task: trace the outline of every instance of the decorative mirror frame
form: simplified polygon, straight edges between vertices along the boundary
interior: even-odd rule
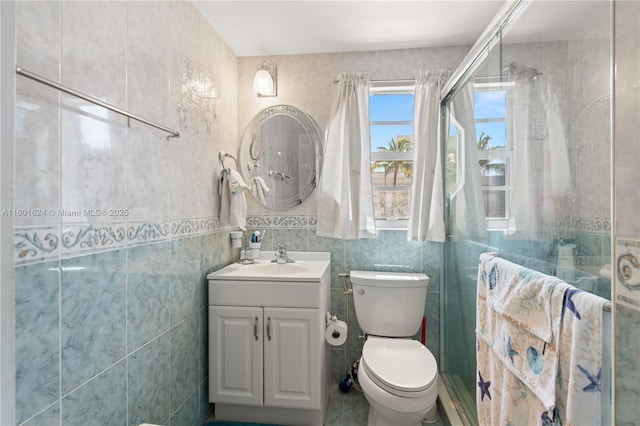
[[[247,184],[253,189],[254,181],[254,170],[260,166],[256,164],[269,145],[269,141],[257,141],[258,132],[274,117],[285,116],[295,120],[309,137],[309,141],[313,147],[314,157],[310,174],[299,179],[304,181],[299,186],[299,192],[287,198],[280,198],[266,197],[262,201],[253,191],[249,191],[257,202],[270,209],[277,210],[288,210],[302,204],[312,194],[318,183],[323,158],[322,149],[322,139],[319,129],[312,117],[304,111],[296,107],[289,105],[280,104],[265,108],[256,114],[248,124],[243,134],[240,146],[240,170]],[[285,170],[275,170],[268,168],[268,176],[273,178],[270,182],[274,185],[293,180],[291,175]],[[257,142],[261,146],[256,146]]]

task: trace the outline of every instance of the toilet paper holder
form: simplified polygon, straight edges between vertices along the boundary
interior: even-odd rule
[[[345,343],[347,336],[347,325],[345,322],[338,319],[337,316],[330,314],[332,313],[326,312],[325,339],[330,345],[335,346],[339,346]]]

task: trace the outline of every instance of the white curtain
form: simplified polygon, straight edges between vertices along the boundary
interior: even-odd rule
[[[537,78],[532,69],[526,68],[515,79],[513,131],[514,137],[514,171],[509,220],[507,234],[512,238],[532,240],[546,239],[545,234],[554,233],[553,229],[545,229],[544,224],[553,225],[566,210],[565,197],[571,192],[571,179],[566,138],[557,96],[551,88],[545,93],[544,79]]]
[[[474,107],[474,86],[471,80],[454,96],[449,105],[451,118],[459,126],[458,133],[460,139],[458,147],[457,159],[462,165],[458,179],[458,186],[450,195],[450,203],[451,227],[449,231],[452,236],[457,239],[472,239],[478,241],[485,241],[487,237],[484,205],[477,144],[477,137],[475,128]]]
[[[369,125],[369,80],[365,74],[340,74],[326,138],[324,156],[318,194],[318,210],[317,235],[341,239],[373,238],[376,233],[371,183],[371,171]]]
[[[410,215],[407,234],[407,241],[434,241],[443,242],[445,238],[444,210],[443,201],[443,181],[441,157],[443,133],[447,130],[441,125],[440,114],[440,95],[442,87],[449,75],[446,71],[417,72],[414,96],[413,177]]]

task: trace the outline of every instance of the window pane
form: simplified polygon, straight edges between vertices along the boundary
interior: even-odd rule
[[[371,150],[373,152],[378,152],[383,151],[386,149],[393,150],[394,148],[390,145],[392,140],[397,142],[400,139],[407,138],[412,141],[413,133],[413,125],[372,125],[370,128]],[[404,152],[408,152],[412,151],[411,147],[406,145],[402,145],[398,148],[406,148]],[[382,150],[378,148],[384,148]]]
[[[485,214],[486,218],[506,218],[506,192],[502,190],[495,191],[485,190],[484,189],[483,194],[485,210]]]
[[[412,183],[413,161],[407,160],[380,160],[372,162],[371,171],[372,169],[372,184],[375,190],[375,186],[410,186]]]
[[[410,190],[376,190],[375,187],[373,191],[374,213],[376,219],[409,219]]]
[[[413,94],[378,94],[376,95],[370,95],[370,121],[413,121]]]
[[[503,90],[495,90],[491,91],[476,91],[474,99],[474,115],[476,119],[491,118],[504,118],[506,113],[506,92]]]
[[[498,122],[484,122],[476,123],[476,135],[478,139],[478,149],[490,150],[494,149],[498,150],[502,150],[506,149],[506,124],[503,120]],[[482,140],[487,137],[490,138],[483,144],[481,144]]]
[[[481,182],[483,186],[503,186],[506,184],[507,166],[507,159],[481,159],[479,162],[481,178]]]

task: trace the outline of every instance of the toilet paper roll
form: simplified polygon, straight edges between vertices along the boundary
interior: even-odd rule
[[[325,333],[325,339],[330,345],[335,346],[339,346],[345,343],[347,336],[347,325],[344,321],[339,320],[335,321],[330,321],[326,328]]]

